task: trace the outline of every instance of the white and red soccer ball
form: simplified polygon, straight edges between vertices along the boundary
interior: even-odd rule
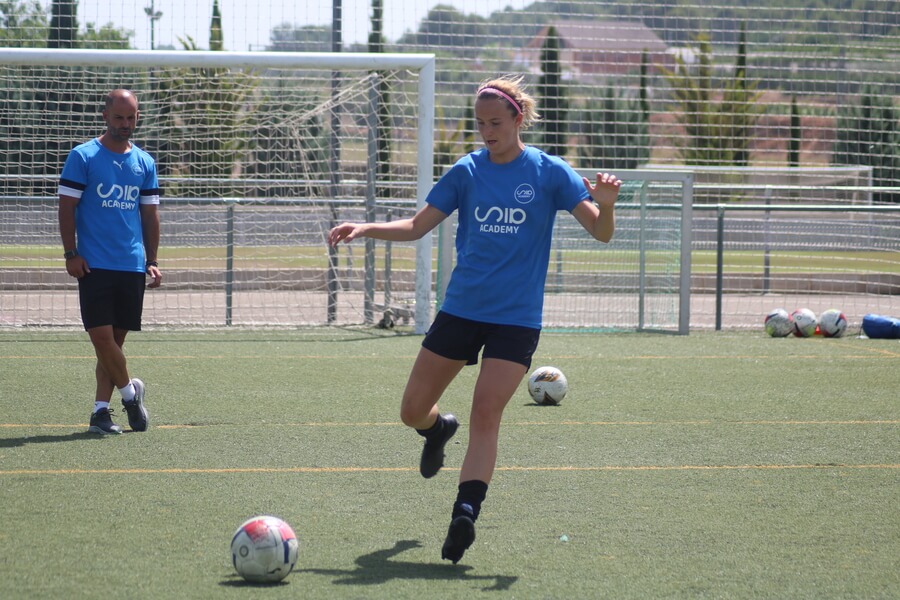
[[[807,308],[801,308],[791,312],[791,317],[793,321],[793,327],[792,332],[797,337],[810,337],[815,334],[817,325],[817,318],[814,312]]]
[[[831,337],[838,338],[844,335],[848,326],[848,322],[846,317],[843,312],[838,309],[830,309],[823,312],[820,316],[818,322],[820,333],[825,337]]]
[[[793,320],[790,314],[784,308],[776,308],[767,314],[764,320],[764,326],[767,333],[772,337],[785,337],[789,335],[793,332]]]
[[[282,580],[291,572],[297,562],[299,547],[297,538],[293,530],[285,521],[273,516],[257,516],[246,521],[237,529],[232,538],[231,545],[232,562],[235,569],[245,580],[255,583],[274,583]]]

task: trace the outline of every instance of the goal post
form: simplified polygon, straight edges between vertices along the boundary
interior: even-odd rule
[[[393,258],[369,244],[351,244],[332,254],[325,250],[325,231],[336,222],[404,215],[421,206],[433,183],[435,56],[428,54],[93,50],[0,49],[0,166],[0,268],[6,269],[2,287],[21,293],[21,305],[60,305],[53,295],[70,291],[71,284],[48,266],[59,249],[55,220],[56,186],[64,157],[72,147],[103,132],[99,113],[104,95],[115,87],[132,88],[140,97],[142,117],[134,140],[157,158],[164,193],[162,257],[170,290],[152,296],[144,319],[159,325],[305,325],[359,323],[371,318],[377,292],[393,288],[394,298],[405,293],[417,332],[425,332],[431,319],[432,235],[410,244],[393,244]],[[66,305],[59,314],[25,315],[24,322],[40,324],[77,323],[77,307]],[[390,271],[372,271],[381,264],[394,264],[393,283]],[[366,254],[365,267],[357,264],[353,252]]]
[[[617,177],[627,183],[639,185],[640,193],[616,206],[622,211],[637,211],[638,253],[638,330],[653,330],[688,335],[690,328],[691,282],[691,260],[694,194],[694,176],[693,172],[639,169],[627,170],[611,170]],[[647,284],[651,276],[647,266],[653,264],[649,256],[655,249],[658,256],[667,257],[656,262],[656,268],[662,267],[667,274],[655,288]],[[651,300],[655,293],[677,302],[674,310],[654,312]],[[595,176],[596,172],[581,168],[578,173],[590,179]]]
[[[587,331],[602,330],[658,332],[688,335],[690,327],[691,233],[693,197],[693,175],[689,173],[639,170],[610,170],[623,181],[616,207],[616,232],[609,244],[602,244],[593,239],[573,217],[562,213],[557,216],[545,289],[543,322],[545,330]],[[455,219],[449,219],[440,225],[436,298],[439,305],[443,298],[453,265],[453,255]],[[597,170],[575,169],[578,174],[593,180]]]

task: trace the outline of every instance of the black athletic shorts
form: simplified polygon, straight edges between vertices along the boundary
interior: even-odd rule
[[[471,320],[451,315],[441,311],[436,316],[422,343],[423,347],[443,357],[453,360],[466,360],[468,365],[477,365],[479,352],[483,348],[482,357],[501,359],[519,363],[530,369],[532,357],[537,348],[540,335],[540,329],[518,326],[493,324]]]
[[[80,306],[83,325],[86,330],[100,326],[111,325],[115,328],[133,331],[140,331],[144,295],[146,284],[146,275],[142,273],[97,269],[91,269],[91,271],[78,280]]]

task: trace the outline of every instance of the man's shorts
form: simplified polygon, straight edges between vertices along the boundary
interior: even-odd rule
[[[477,365],[479,352],[483,348],[482,358],[493,358],[506,360],[518,363],[530,369],[532,357],[537,348],[541,330],[527,327],[486,323],[454,316],[441,311],[436,316],[422,343],[423,347],[445,358],[453,360],[466,360],[468,365]]]
[[[142,273],[97,269],[91,269],[91,271],[78,280],[82,322],[86,330],[101,326],[112,325],[114,328],[140,332],[144,293],[146,285],[146,275]]]

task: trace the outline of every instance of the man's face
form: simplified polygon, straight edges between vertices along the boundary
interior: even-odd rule
[[[118,142],[127,142],[134,131],[139,117],[139,113],[136,102],[133,98],[116,98],[109,108],[103,111],[103,116],[108,128],[107,131],[111,138]]]

